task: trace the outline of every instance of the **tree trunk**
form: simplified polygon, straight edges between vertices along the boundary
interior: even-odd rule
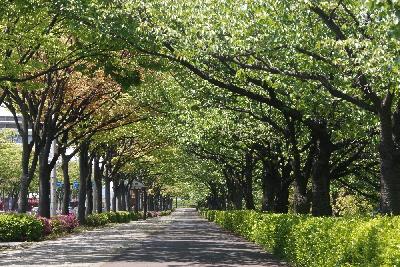
[[[48,168],[47,163],[46,166],[39,166],[39,215],[42,217],[50,218],[50,171]]]
[[[22,155],[21,162],[22,172],[20,180],[20,187],[18,201],[18,212],[21,213],[26,213],[28,209],[28,201],[29,179],[29,166],[30,152],[28,142],[28,134],[26,131],[26,135],[24,134],[23,133],[22,140]],[[25,130],[28,131],[28,129]]]
[[[236,210],[240,210],[243,209],[243,204],[242,202],[243,198],[242,191],[236,191],[233,197],[233,203],[234,207]]]
[[[164,210],[164,196],[160,195],[160,209],[159,207],[160,211],[162,211]]]
[[[121,185],[121,210],[125,211],[127,210],[127,206],[126,197],[127,193],[126,186],[125,187],[124,182],[122,182]]]
[[[94,163],[93,171],[93,175],[95,184],[96,192],[96,211],[97,213],[101,213],[102,211],[102,185],[101,180],[102,182],[102,176],[99,162],[99,158],[97,156],[94,158],[93,165]]]
[[[87,182],[86,190],[86,194],[87,198],[86,200],[87,204],[86,209],[86,216],[93,213],[93,184],[90,176],[88,176],[87,179],[86,184]]]
[[[124,210],[123,209],[123,205],[122,201],[123,195],[123,183],[121,180],[118,186],[117,195],[117,207],[118,211]]]
[[[380,183],[381,181],[380,198],[380,207],[381,213],[391,215],[400,215],[400,157],[399,142],[397,142],[400,136],[398,128],[400,127],[400,116],[398,110],[393,116],[393,122],[391,118],[390,102],[382,105],[379,115],[380,117],[381,138],[379,148],[380,160],[381,164],[380,168],[381,176]],[[393,140],[393,136],[395,136],[395,140]]]
[[[92,161],[88,161],[88,165],[87,184],[87,198],[86,202],[87,202],[86,212],[86,216],[93,213],[93,207],[94,207],[93,203],[94,199],[93,194],[93,189],[92,170]],[[89,156],[88,154],[88,158],[89,160]]]
[[[287,183],[283,183],[279,189],[276,195],[275,203],[274,212],[278,213],[282,213],[284,214],[288,213],[289,207],[289,185],[291,185]]]
[[[302,175],[296,176],[299,174],[295,174],[294,189],[294,212],[297,214],[308,214],[310,211],[310,203],[307,197],[307,190],[308,178],[307,178]]]
[[[29,186],[28,181],[28,175],[24,173],[21,175],[20,182],[20,189],[18,197],[18,213],[26,213],[28,209],[28,194],[29,194],[28,190]]]
[[[149,209],[150,211],[154,211],[154,196],[153,195],[149,195]]]
[[[43,217],[50,218],[50,176],[51,170],[49,167],[48,160],[50,148],[46,146],[41,149],[39,156],[39,215]]]
[[[143,210],[144,216],[143,214],[143,219],[146,220],[147,216],[147,202],[148,198],[147,194],[147,190],[146,187],[143,191]]]
[[[21,168],[22,174],[21,174],[19,186],[20,186],[18,198],[18,213],[25,213],[28,209],[28,202],[29,186],[34,176],[36,169],[38,161],[38,153],[41,149],[38,147],[36,147],[36,152],[32,154],[32,148],[33,144],[29,139],[29,128],[30,130],[29,119],[30,115],[26,108],[25,108],[19,104],[20,109],[22,117],[22,121],[21,121],[14,108],[13,104],[5,103],[13,115],[15,123],[21,126],[18,130],[19,135],[21,136],[22,142]]]
[[[233,209],[231,208],[238,210],[242,209],[243,191],[243,190],[239,182],[235,176],[237,176],[236,175],[232,168],[229,168],[224,171],[224,175],[226,180],[226,184],[228,193],[227,195],[228,205],[227,209]]]
[[[208,208],[214,210],[215,210],[219,209],[218,200],[219,196],[218,195],[218,191],[217,184],[214,182],[210,182],[208,183],[210,190],[210,194],[208,198]]]
[[[112,211],[115,212],[117,211],[117,203],[118,189],[118,185],[116,181],[114,179],[113,184],[113,189],[112,206]]]
[[[17,210],[18,208],[18,193],[13,193],[12,196],[12,204],[11,206],[13,211]]]
[[[138,189],[134,189],[134,196],[135,200],[134,211],[137,212],[139,211],[139,191]]]
[[[131,190],[131,186],[128,186],[128,187],[126,195],[127,210],[130,212],[132,211],[132,206],[133,202],[132,204]]]
[[[275,166],[273,166],[272,162],[269,162],[269,159],[264,159],[263,162],[263,175],[262,186],[263,190],[262,207],[262,211],[265,211],[270,212],[274,211],[276,192],[279,188],[280,178]]]
[[[154,195],[154,211],[159,211],[159,193],[157,190],[156,193]]]
[[[317,129],[314,129],[314,135],[317,141],[317,145],[316,158],[314,162],[313,168],[312,183],[312,212],[313,216],[332,216],[332,208],[330,202],[330,159],[333,148],[327,128],[326,123],[322,122]]]
[[[307,186],[309,177],[303,173],[302,174],[301,167],[301,157],[299,152],[297,139],[295,122],[292,119],[288,124],[289,134],[289,138],[291,146],[291,152],[293,156],[292,166],[294,178],[294,212],[298,214],[308,214],[310,211],[310,202],[307,196]],[[313,156],[314,152],[312,147],[309,155]]]
[[[79,177],[79,191],[78,202],[79,200],[78,207],[78,219],[81,225],[85,223],[86,199],[86,191],[87,181],[89,174],[89,162],[88,164],[89,158],[88,151],[89,147],[89,143],[85,142],[81,144],[81,148],[79,152],[79,172],[80,170]]]
[[[289,162],[283,166],[282,169],[282,173],[279,185],[279,187],[276,194],[274,212],[279,213],[288,213],[289,207],[289,189],[291,182],[290,178],[290,174],[292,171],[292,167],[290,163]]]
[[[219,185],[219,200],[218,198],[219,206],[220,210],[226,210],[227,206],[226,199],[226,190],[225,186],[224,186],[220,184]]]
[[[64,188],[62,204],[62,214],[66,215],[69,214],[69,208],[71,196],[71,189],[69,171],[69,160],[63,152],[62,157],[62,167]]]
[[[246,153],[246,162],[244,172],[245,185],[244,188],[244,197],[245,201],[246,209],[254,210],[255,208],[253,192],[253,175],[252,177],[253,169],[253,151]]]
[[[168,198],[169,197],[165,196],[163,198],[163,209],[164,211],[167,210],[168,204]]]
[[[116,191],[114,191],[114,194],[112,198],[112,211],[115,212],[117,211],[117,198]]]
[[[106,207],[105,208],[106,212],[110,212],[111,200],[110,179],[108,177],[107,172],[104,178],[105,182],[105,203]]]

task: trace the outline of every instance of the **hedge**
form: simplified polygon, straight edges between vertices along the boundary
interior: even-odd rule
[[[215,222],[224,228],[242,236],[260,245],[270,252],[286,260],[296,266],[400,266],[400,217],[350,218],[340,217],[318,217],[284,214],[271,214],[252,211],[222,211],[204,210],[199,212],[209,220]]]
[[[87,217],[86,220],[85,224],[89,226],[102,226],[107,224],[108,223],[126,223],[132,221],[136,221],[142,218],[142,214],[141,213],[137,213],[124,211],[118,211],[116,212],[108,212],[97,214],[92,214]]]
[[[95,227],[99,226],[103,226],[110,222],[106,213],[95,213],[88,215],[85,221],[85,223],[86,225]]]
[[[2,214],[0,217],[0,242],[23,241],[35,241],[39,240],[42,236],[44,227],[40,220],[33,216],[21,214]]]
[[[173,212],[170,210],[165,210],[167,211],[162,211],[160,212],[160,216],[167,216],[171,214]]]
[[[78,220],[74,214],[71,214],[67,215],[61,215],[54,217],[50,219],[50,223],[52,231],[51,232],[56,234],[63,233],[69,233],[73,231],[79,224]]]
[[[132,221],[136,221],[143,218],[143,213],[137,212],[138,213],[132,212],[130,214],[130,218]]]
[[[72,232],[79,224],[76,216],[72,214],[68,215],[60,215],[50,219],[23,214],[17,214],[9,213],[9,214],[0,214],[0,242],[29,241],[37,241],[48,235],[66,233]],[[143,212],[134,213],[136,212],[119,211],[117,212],[109,212],[89,215],[86,219],[86,225],[91,226],[102,226],[108,223],[126,223],[132,221],[136,221],[143,218]],[[159,212],[153,212],[152,216],[158,216]],[[171,212],[162,212],[161,215],[167,215]]]

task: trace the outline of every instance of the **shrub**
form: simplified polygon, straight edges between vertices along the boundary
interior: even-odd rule
[[[156,211],[147,211],[147,217],[149,218],[158,217],[160,213]]]
[[[55,218],[50,219],[51,231],[52,234],[60,234],[64,232],[65,232],[63,226],[60,221],[59,221],[57,217],[53,217]]]
[[[80,225],[79,224],[78,220],[74,214],[71,214],[67,215],[60,215],[56,217],[54,217],[50,219],[42,217],[38,217],[38,218],[41,222],[43,226],[43,236],[45,236],[53,233],[55,234],[59,234],[67,232],[68,233],[72,232],[74,228],[75,228]]]
[[[341,216],[354,216],[362,214],[366,215],[373,213],[373,205],[368,201],[358,196],[352,194],[348,194],[345,190],[341,189],[339,192],[332,207],[334,214]]]
[[[52,233],[52,228],[50,219],[43,217],[37,217],[41,222],[43,226],[43,230],[42,235],[44,236],[48,235]]]
[[[87,216],[85,224],[89,226],[94,226],[94,227],[98,226],[102,226],[106,225],[109,221],[107,214],[103,213],[99,213],[101,214],[91,214]]]
[[[29,215],[19,214],[4,214],[0,216],[0,241],[4,242],[19,241],[36,241],[40,239],[43,235],[44,227],[40,219]]]
[[[220,211],[204,210],[199,212],[210,221],[214,221],[226,229],[241,235],[262,246],[267,250],[287,260],[297,266],[400,266],[400,232],[400,217],[382,217],[370,218],[366,217],[350,218],[344,217],[340,218],[328,217],[322,218],[285,214],[270,214],[251,211]]]
[[[162,211],[160,212],[160,216],[167,216],[171,214],[173,212],[170,210],[165,210],[167,211]]]
[[[130,220],[135,221],[136,221],[143,218],[142,215],[143,217],[143,213],[135,212],[131,212],[130,215]]]
[[[125,223],[130,222],[130,213],[126,211],[118,211],[116,212],[117,222],[120,223]]]
[[[79,226],[79,224],[78,220],[74,214],[71,214],[67,215],[62,215],[58,216],[51,220],[55,220],[58,221],[59,224],[62,231],[63,232],[68,232],[68,233],[72,232],[72,230],[78,226]]]
[[[116,212],[107,212],[99,214],[92,214],[88,216],[86,220],[86,224],[90,226],[99,226],[104,225],[107,223],[127,223],[131,221],[136,221],[143,218],[143,212],[137,212],[139,213],[124,211],[118,211]]]
[[[116,223],[118,222],[118,218],[116,212],[108,212],[104,213],[107,217],[109,223]]]

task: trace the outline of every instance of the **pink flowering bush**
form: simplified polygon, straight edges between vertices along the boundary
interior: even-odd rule
[[[51,234],[52,232],[51,220],[47,218],[43,217],[37,217],[41,222],[43,226],[43,236],[45,236]]]
[[[67,215],[61,215],[55,218],[60,221],[60,223],[62,227],[65,232],[72,232],[72,230],[78,226],[79,226],[79,223],[77,217],[76,218],[75,214],[69,214]]]
[[[45,236],[54,233],[58,234],[66,232],[70,233],[75,228],[80,225],[79,224],[78,220],[74,214],[70,214],[68,215],[60,215],[56,217],[54,217],[50,219],[42,217],[38,217],[38,218],[41,222],[43,226],[43,236]]]

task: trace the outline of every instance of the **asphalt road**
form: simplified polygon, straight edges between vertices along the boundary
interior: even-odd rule
[[[119,267],[126,266],[166,266],[170,267],[181,266],[209,267],[250,266],[282,267],[287,265],[278,261],[255,245],[222,230],[217,226],[199,217],[194,209],[179,209],[170,216],[118,225],[111,228],[103,228],[55,240],[36,243],[26,248],[1,252],[0,257],[0,266],[70,266],[74,267],[83,266]]]

